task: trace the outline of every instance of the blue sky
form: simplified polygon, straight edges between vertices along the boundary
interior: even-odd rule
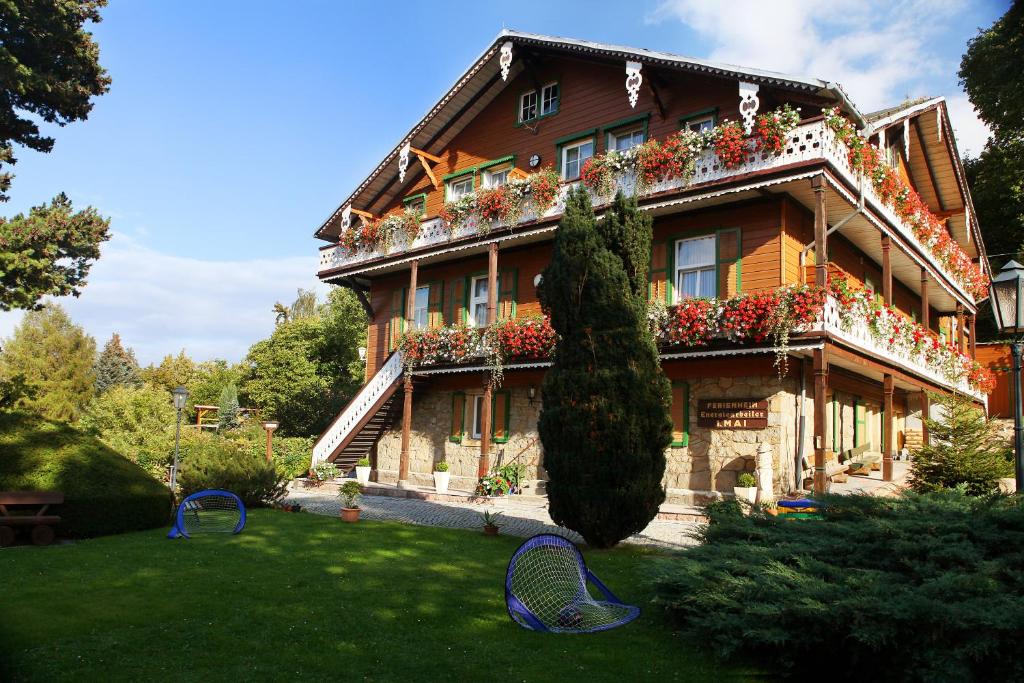
[[[91,204],[112,218],[113,240],[107,244],[81,299],[60,301],[101,344],[116,330],[146,363],[183,348],[197,358],[241,359],[250,344],[272,331],[274,300],[290,301],[298,287],[313,287],[317,243],[311,233],[504,27],[650,48],[840,81],[864,111],[900,102],[905,96],[946,95],[962,149],[980,150],[986,135],[958,86],[955,73],[967,39],[1005,12],[1009,2],[951,0],[896,2],[696,1],[475,3],[468,12],[464,3],[332,2],[114,0],[94,32],[113,83],[110,93],[98,99],[89,120],[56,131],[57,145],[48,156],[20,149],[7,214],[23,211],[65,190],[77,204]],[[0,336],[8,336],[21,314],[0,314]]]

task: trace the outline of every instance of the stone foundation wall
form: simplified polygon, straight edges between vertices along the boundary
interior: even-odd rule
[[[481,441],[464,436],[461,444],[449,440],[452,411],[452,392],[424,390],[414,393],[412,430],[410,444],[409,483],[421,486],[433,486],[433,470],[435,463],[444,460],[449,463],[451,477],[450,488],[469,491],[476,488]],[[518,455],[518,460],[526,465],[527,492],[536,492],[538,480],[547,479],[543,470],[542,451],[537,431],[537,423],[540,407],[539,397],[531,403],[527,395],[527,388],[507,388],[510,395],[510,437],[507,443],[491,443],[490,458],[492,467],[511,461]],[[401,422],[382,435],[377,447],[378,481],[390,483],[397,481],[401,446]],[[471,419],[472,409],[468,407],[465,424],[468,433]],[[470,407],[472,394],[466,393],[466,404]]]

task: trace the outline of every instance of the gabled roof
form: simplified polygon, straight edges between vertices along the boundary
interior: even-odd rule
[[[494,99],[504,86],[505,80],[501,78],[498,56],[501,46],[508,41],[517,46],[580,54],[606,60],[636,61],[648,65],[697,74],[737,79],[768,86],[783,88],[827,98],[838,102],[844,111],[863,125],[868,123],[838,84],[814,78],[702,60],[669,53],[560,37],[526,33],[507,29],[500,32],[488,47],[444,95],[398,143],[361,184],[338,207],[316,231],[315,237],[330,239],[326,230],[340,218],[343,208],[357,201],[363,204],[354,208],[371,208],[397,181],[397,157],[405,144],[430,152],[441,149],[485,107]],[[522,60],[513,59],[509,81],[523,69]]]

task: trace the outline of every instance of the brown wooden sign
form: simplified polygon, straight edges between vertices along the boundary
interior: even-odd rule
[[[765,429],[768,425],[768,400],[739,398],[737,399],[702,399],[697,401],[698,417],[698,426],[713,429]]]

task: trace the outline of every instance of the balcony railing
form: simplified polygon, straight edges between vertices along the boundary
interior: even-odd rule
[[[722,181],[742,175],[773,170],[804,162],[819,160],[829,162],[852,187],[863,187],[866,203],[874,212],[887,220],[905,242],[919,246],[924,259],[938,272],[943,274],[947,282],[966,298],[972,299],[963,278],[946,268],[927,245],[922,244],[913,231],[879,195],[868,181],[861,183],[858,172],[850,164],[847,146],[823,120],[798,125],[786,136],[787,143],[779,154],[764,152],[751,154],[745,162],[734,168],[727,168],[719,159],[713,149],[706,149],[696,157],[692,174],[687,178],[674,177],[644,188],[643,196],[682,190],[689,187]],[[414,240],[403,234],[396,234],[388,247],[351,252],[340,246],[327,247],[320,251],[319,272],[324,275],[335,269],[350,267],[378,259],[425,247],[436,246],[477,235],[483,236],[500,225],[500,221],[486,221],[473,217],[451,231],[439,217],[424,221]],[[515,226],[561,216],[569,189],[579,182],[563,183],[553,205],[540,215],[526,208],[517,218]],[[624,174],[615,178],[614,187],[630,194],[636,191],[635,175]],[[596,207],[606,204],[611,197],[599,196],[591,190],[591,197]]]

